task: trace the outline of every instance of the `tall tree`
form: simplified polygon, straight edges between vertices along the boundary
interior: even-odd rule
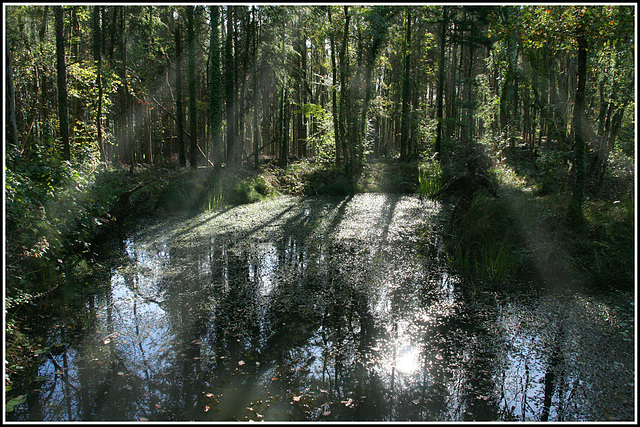
[[[180,29],[180,23],[177,21],[175,31],[176,61],[176,105],[177,137],[179,153],[179,163],[182,167],[186,166],[186,154],[184,136],[184,122],[182,77],[182,47]]]
[[[68,112],[67,91],[66,67],[65,58],[65,48],[64,27],[63,10],[62,6],[54,6],[55,18],[56,46],[57,67],[59,125],[60,127],[60,136],[62,141],[63,157],[64,160],[70,160],[70,151],[69,128]]]
[[[96,67],[96,83],[98,90],[98,97],[95,124],[96,122],[97,140],[97,144],[99,149],[101,161],[106,161],[105,151],[103,143],[102,124],[103,91],[102,82],[102,31],[101,16],[102,6],[94,6],[92,13],[93,41],[93,56]]]
[[[8,100],[6,123],[7,123],[6,134],[8,145],[12,150],[18,151],[18,136],[16,120],[16,114],[15,91],[13,76],[13,72],[10,47],[8,41],[5,45],[6,49],[6,91]]]
[[[351,16],[349,12],[349,5],[343,6],[345,16],[342,37],[342,42],[338,58],[339,62],[340,80],[340,103],[339,107],[340,113],[339,127],[341,136],[340,140],[342,153],[345,157],[345,161],[346,171],[348,175],[354,173],[354,158],[353,153],[354,145],[349,134],[349,127],[347,121],[347,117],[349,117],[351,112],[351,95],[348,81],[349,77],[348,51],[349,37],[349,27]]]
[[[411,55],[410,51],[411,47],[411,19],[411,7],[406,7],[406,27],[404,53],[404,70],[402,82],[402,106],[400,152],[400,156],[401,160],[405,161],[409,160],[411,148],[409,129],[409,115],[410,79]]]
[[[442,153],[443,125],[443,101],[444,91],[445,69],[446,36],[446,32],[448,24],[447,6],[442,6],[442,14],[440,32],[439,68],[437,92],[436,98],[437,96],[436,116],[437,120],[436,139],[434,150],[437,159],[441,159]]]
[[[235,126],[236,118],[234,113],[235,105],[235,93],[234,76],[235,66],[233,44],[233,6],[226,5],[226,20],[227,24],[225,45],[224,48],[225,64],[224,75],[225,103],[226,131],[226,146],[227,144],[226,160],[228,164],[234,164],[236,159],[235,134],[236,133]]]
[[[585,174],[585,131],[587,124],[585,118],[585,99],[587,72],[587,53],[588,45],[585,30],[585,18],[586,10],[582,7],[578,7],[575,11],[578,15],[576,29],[576,39],[578,48],[577,81],[577,88],[575,96],[574,107],[571,130],[573,135],[575,174],[574,186],[571,199],[569,205],[569,219],[579,226],[583,225],[584,220],[582,208],[584,196]]]
[[[197,140],[197,127],[196,80],[196,73],[195,68],[196,58],[195,23],[196,5],[187,7],[187,34],[188,54],[187,73],[189,96],[189,109],[190,131],[190,156],[189,160],[191,168],[197,168],[198,149]]]
[[[331,56],[332,84],[331,92],[332,100],[332,110],[334,130],[335,152],[335,162],[337,167],[340,168],[341,164],[343,134],[341,130],[340,119],[340,111],[338,107],[337,97],[338,85],[336,55],[336,42],[333,28],[331,28],[329,32]],[[327,6],[327,15],[330,28],[332,25],[332,19],[331,6]]]
[[[219,6],[215,5],[209,6],[210,18],[210,42],[209,75],[209,121],[211,148],[216,166],[220,165],[222,161],[222,141],[221,134],[222,112],[222,97],[221,86],[222,82],[219,27],[220,17]]]

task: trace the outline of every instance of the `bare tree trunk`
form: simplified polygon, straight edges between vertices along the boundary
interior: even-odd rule
[[[69,122],[68,117],[67,89],[64,39],[64,27],[62,6],[54,6],[55,16],[56,40],[57,71],[58,79],[58,103],[60,130],[60,134],[62,142],[63,156],[63,160],[70,160]]]
[[[576,38],[578,46],[578,78],[572,122],[572,130],[574,143],[575,182],[569,206],[569,220],[578,226],[584,224],[584,218],[582,208],[584,196],[585,176],[585,130],[586,123],[585,110],[586,76],[587,72],[586,68],[587,56],[587,43],[584,26],[582,19],[578,24]]]
[[[442,6],[442,17],[440,37],[439,77],[437,91],[437,100],[436,113],[437,121],[436,140],[434,149],[437,160],[441,158],[442,146],[443,120],[443,106],[444,84],[445,55],[446,47],[446,29],[448,24],[447,21],[447,11],[446,6]]]
[[[221,128],[222,116],[221,87],[222,79],[220,63],[220,48],[219,23],[220,17],[219,6],[215,5],[210,6],[210,43],[209,98],[209,119],[210,135],[214,165],[219,166],[222,162],[222,147]]]
[[[190,145],[189,160],[191,168],[197,168],[198,149],[197,144],[197,118],[196,95],[195,55],[195,36],[194,32],[196,7],[191,5],[187,7],[187,42],[188,56],[187,73],[189,96],[189,109],[190,131]]]
[[[184,136],[184,118],[182,92],[182,51],[181,44],[180,25],[178,22],[175,32],[176,56],[176,101],[177,113],[176,111],[177,119],[177,134],[179,154],[179,163],[182,167],[186,166],[186,154]]]
[[[402,89],[402,117],[401,128],[400,151],[400,157],[402,161],[407,161],[409,158],[410,147],[409,136],[409,114],[410,78],[410,65],[411,57],[410,53],[411,33],[411,12],[409,6],[406,10],[406,29],[405,42],[404,63],[405,67],[403,76]]]
[[[337,101],[337,68],[335,51],[336,47],[335,38],[332,32],[330,36],[331,53],[332,75],[332,108],[334,129],[335,151],[335,162],[337,167],[340,168],[341,164],[341,158],[342,136],[340,130],[340,116]],[[327,10],[328,14],[328,19],[330,26],[332,22],[331,6],[328,6]]]
[[[94,6],[93,13],[93,54],[97,69],[96,84],[98,88],[98,101],[96,115],[97,145],[99,149],[101,161],[106,161],[105,148],[104,150],[102,131],[102,100],[103,96],[102,79],[102,35],[101,16],[102,6]]]
[[[9,147],[17,152],[19,151],[18,142],[18,138],[16,118],[15,90],[14,86],[11,54],[8,41],[6,44],[6,88],[8,101],[7,110],[7,130],[6,128],[7,146]]]

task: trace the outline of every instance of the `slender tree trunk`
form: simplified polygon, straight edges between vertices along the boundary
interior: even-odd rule
[[[227,148],[226,159],[228,164],[235,164],[235,123],[236,119],[234,113],[235,94],[234,79],[234,72],[235,68],[233,52],[233,6],[226,5],[227,28],[225,50],[225,69],[224,76],[225,96],[226,132],[226,142]]]
[[[16,118],[15,87],[14,87],[12,63],[9,43],[5,43],[6,51],[6,89],[8,105],[7,106],[7,115],[6,119],[7,123],[6,133],[7,141],[7,147],[9,148],[17,153],[19,152],[18,137]]]
[[[94,6],[93,11],[93,51],[94,61],[96,64],[96,84],[98,88],[98,98],[96,114],[97,143],[100,154],[100,158],[102,162],[106,161],[106,156],[103,143],[102,126],[102,100],[103,96],[102,77],[102,33],[101,16],[102,6]]]
[[[343,31],[343,36],[342,45],[339,54],[340,82],[340,116],[339,125],[341,136],[341,149],[345,157],[345,161],[346,171],[348,175],[352,174],[354,170],[353,142],[348,132],[349,128],[347,121],[351,111],[351,96],[348,81],[348,75],[349,71],[347,55],[348,51],[349,27],[351,15],[349,13],[349,6],[344,6],[345,19]]]
[[[575,225],[580,226],[584,224],[584,218],[582,208],[584,196],[585,174],[585,128],[586,124],[585,111],[585,102],[587,70],[586,71],[587,53],[587,43],[583,20],[579,17],[580,21],[578,24],[576,38],[578,46],[578,74],[577,87],[572,122],[572,131],[574,138],[574,149],[575,181],[569,208],[569,218]]]
[[[190,145],[189,160],[191,168],[197,168],[198,151],[197,142],[197,135],[198,131],[197,124],[196,89],[195,58],[196,54],[195,49],[195,33],[194,33],[196,6],[187,6],[187,32],[188,54],[187,77],[188,81],[189,99],[190,138]]]
[[[404,69],[402,91],[402,119],[401,128],[400,151],[400,156],[402,161],[408,161],[411,149],[411,145],[409,139],[409,107],[410,85],[410,68],[411,56],[410,52],[411,34],[411,9],[407,6],[406,13],[406,28],[405,41],[404,64]]]
[[[219,23],[220,19],[219,6],[215,5],[210,6],[210,56],[209,85],[209,123],[214,163],[217,168],[221,163],[223,158],[221,147],[222,141],[221,134],[222,112],[222,95],[221,90],[222,78],[221,69]]]
[[[67,91],[66,74],[65,54],[64,43],[64,32],[63,11],[62,6],[54,6],[55,16],[56,42],[57,69],[58,83],[58,103],[60,130],[60,134],[62,142],[63,156],[63,160],[70,160],[69,122],[68,117]]]
[[[182,87],[182,53],[180,29],[180,25],[178,22],[175,32],[176,56],[176,95],[177,135],[179,154],[179,163],[182,167],[186,166],[186,154],[184,136],[184,121]]]
[[[286,89],[283,83],[281,90],[280,98],[279,117],[279,133],[280,141],[279,164],[280,168],[286,168],[288,164],[288,154],[289,150],[288,143],[288,128],[287,124],[286,103]]]
[[[340,129],[340,114],[337,102],[337,67],[335,51],[336,51],[336,46],[334,34],[332,32],[330,35],[332,74],[332,106],[334,130],[335,150],[335,161],[337,169],[341,167],[341,157],[342,137]],[[327,7],[329,25],[331,25],[332,21],[331,6]]]
[[[440,159],[442,154],[443,113],[443,97],[444,93],[445,65],[446,39],[446,29],[448,25],[447,18],[447,11],[446,6],[442,6],[442,19],[440,33],[439,71],[437,94],[437,100],[436,113],[437,121],[436,140],[434,150],[437,159]]]
[[[256,169],[259,167],[260,137],[260,130],[258,118],[259,108],[259,93],[258,80],[261,73],[257,65],[257,56],[259,35],[258,34],[259,29],[258,20],[258,10],[254,8],[252,11],[252,20],[253,24],[252,29],[253,42],[252,47],[253,69],[253,106],[252,129],[253,150],[254,158],[254,165]]]

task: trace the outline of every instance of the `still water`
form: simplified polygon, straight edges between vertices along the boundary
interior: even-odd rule
[[[167,217],[121,239],[111,250],[110,271],[101,289],[72,314],[63,314],[45,339],[50,352],[39,368],[37,388],[28,393],[27,402],[9,415],[12,420],[82,421],[263,420],[423,420],[454,421],[477,420],[633,420],[635,397],[633,355],[633,296],[611,291],[605,295],[571,292],[529,284],[495,287],[464,283],[446,267],[445,255],[437,237],[440,205],[410,196],[386,194],[365,194],[356,196],[300,198],[287,197],[195,216]]]

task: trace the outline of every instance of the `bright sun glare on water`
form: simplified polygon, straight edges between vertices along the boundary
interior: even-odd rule
[[[399,350],[398,355],[395,366],[398,372],[404,374],[412,374],[417,372],[420,368],[420,352],[418,347],[414,347],[410,343]]]

